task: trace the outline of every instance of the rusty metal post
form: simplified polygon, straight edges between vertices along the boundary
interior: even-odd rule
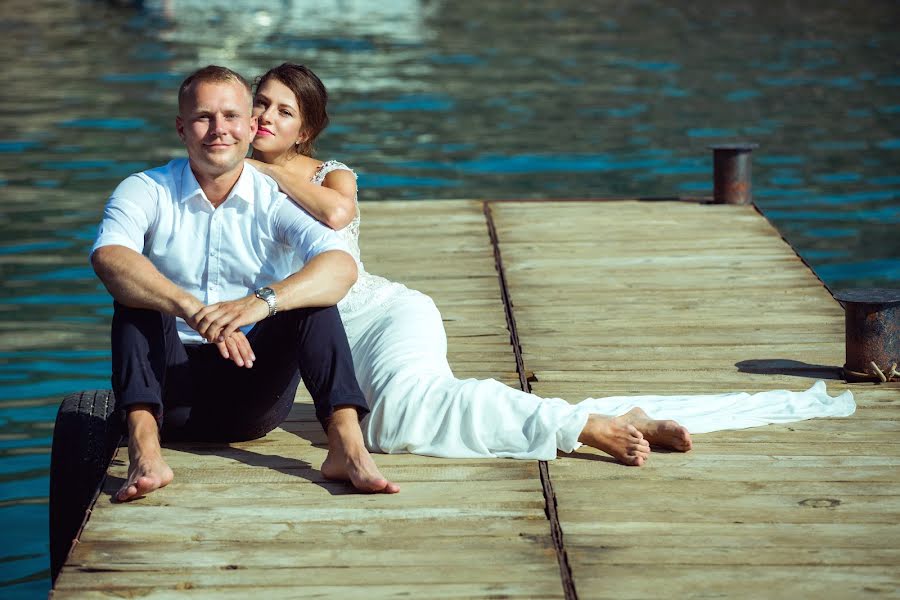
[[[900,289],[852,289],[839,292],[834,297],[845,305],[846,362],[843,369],[845,380],[849,382],[872,381],[879,382],[900,381],[900,297]]]
[[[754,143],[730,143],[708,146],[713,150],[714,168],[714,187],[713,202],[719,204],[752,204],[751,165],[751,151],[759,146]]]

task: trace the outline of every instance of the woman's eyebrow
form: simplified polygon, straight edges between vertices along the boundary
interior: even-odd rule
[[[297,106],[291,104],[283,103],[278,103],[278,108],[287,108],[295,111],[299,110]],[[271,104],[272,100],[265,95],[260,93],[256,93],[255,100],[261,100],[267,102]]]

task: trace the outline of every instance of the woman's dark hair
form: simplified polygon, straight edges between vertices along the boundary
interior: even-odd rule
[[[256,91],[270,79],[274,79],[286,86],[294,93],[299,107],[302,122],[301,131],[304,135],[305,140],[292,147],[296,152],[305,155],[312,155],[313,143],[320,133],[327,127],[329,120],[326,108],[328,96],[326,88],[319,78],[309,69],[302,65],[290,63],[284,63],[271,69],[257,79],[255,83]]]

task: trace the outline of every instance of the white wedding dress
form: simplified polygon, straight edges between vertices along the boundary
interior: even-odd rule
[[[574,405],[558,398],[542,398],[491,380],[455,379],[446,358],[447,340],[439,311],[429,296],[367,272],[360,259],[359,236],[360,218],[358,206],[355,219],[339,233],[348,244],[359,268],[358,281],[338,306],[351,347],[357,378],[371,411],[362,424],[366,442],[371,450],[389,453],[407,452],[442,457],[506,457],[548,460],[556,458],[558,449],[569,453],[581,445],[577,440],[590,414],[618,416],[639,405],[653,419],[675,419],[693,433],[742,428],[828,416],[847,416],[855,412],[855,403],[849,390],[835,398],[829,397],[821,380],[804,392],[772,391],[753,394],[739,393],[681,396],[641,396],[590,398]],[[351,170],[340,162],[326,161],[312,180],[319,185],[335,169]]]

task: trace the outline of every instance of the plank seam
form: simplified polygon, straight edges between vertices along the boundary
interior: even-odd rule
[[[503,305],[515,359],[520,386],[523,391],[531,393],[531,387],[527,377],[521,346],[518,335],[513,307],[505,274],[498,236],[492,214],[490,201],[484,201],[483,206],[489,237],[492,245]],[[539,461],[539,471],[545,503],[545,513],[550,525],[551,535],[558,562],[565,600],[579,600],[564,542],[563,533],[557,510],[557,500],[546,461]]]

